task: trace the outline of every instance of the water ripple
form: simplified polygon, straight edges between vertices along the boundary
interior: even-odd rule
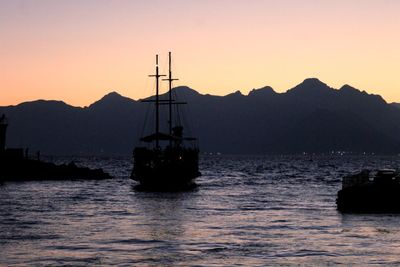
[[[357,156],[340,157],[318,156],[214,156],[201,158],[202,177],[197,180],[199,186],[194,191],[177,193],[149,193],[135,190],[135,182],[128,179],[131,166],[130,158],[73,158],[76,163],[96,168],[101,167],[114,175],[117,179],[100,181],[54,181],[6,183],[0,185],[0,265],[28,265],[85,266],[89,265],[154,266],[238,266],[351,264],[363,265],[376,264],[397,265],[400,251],[400,215],[342,215],[336,211],[335,200],[342,176],[362,168],[399,167],[399,157]],[[59,162],[71,160],[59,158]]]

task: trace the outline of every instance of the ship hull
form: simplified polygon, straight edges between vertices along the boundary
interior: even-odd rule
[[[173,171],[166,172],[164,171],[157,171],[153,170],[153,171],[147,173],[143,173],[137,176],[133,174],[132,179],[133,179],[139,182],[139,189],[151,191],[178,191],[191,189],[196,187],[195,178],[199,176],[199,174],[195,175],[191,173],[184,173]]]
[[[374,183],[364,184],[365,185],[345,188],[338,192],[337,207],[339,211],[347,213],[400,213],[400,184],[387,184],[379,185]]]
[[[150,190],[163,190],[161,191],[180,190],[190,188],[194,186],[194,180],[201,175],[198,169],[198,150],[192,149],[184,149],[165,151],[160,151],[141,148],[136,148],[134,152],[134,167],[131,174],[131,179],[138,181],[141,187]]]

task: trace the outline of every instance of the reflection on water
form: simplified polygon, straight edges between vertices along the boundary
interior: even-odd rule
[[[103,265],[184,266],[193,265],[206,266],[235,265],[254,266],[292,264],[316,265],[341,263],[348,264],[399,264],[400,242],[400,215],[342,215],[336,211],[335,200],[341,177],[351,171],[364,168],[399,167],[399,157],[261,157],[204,157],[201,165],[203,176],[198,179],[199,188],[192,191],[177,193],[140,192],[134,189],[134,182],[128,179],[130,168],[130,160],[123,158],[76,158],[75,162],[96,167],[102,167],[116,175],[116,179],[108,181],[52,181],[0,184],[0,265]]]
[[[166,193],[142,192],[134,191],[136,192],[132,197],[132,201],[136,202],[136,212],[143,215],[137,226],[142,228],[141,235],[141,239],[155,244],[144,250],[142,254],[137,255],[135,259],[137,263],[163,263],[173,266],[178,265],[180,260],[184,257],[184,250],[181,245],[181,241],[187,236],[186,227],[190,228],[190,221],[187,217],[186,209],[196,209],[196,196],[195,191],[176,193]]]

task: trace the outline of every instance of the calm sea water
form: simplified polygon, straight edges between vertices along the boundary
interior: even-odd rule
[[[112,180],[94,181],[50,181],[0,184],[0,265],[57,265],[84,266],[88,265],[165,266],[223,266],[305,265],[348,264],[400,264],[400,215],[344,215],[338,212],[335,205],[336,193],[340,188],[341,177],[350,172],[364,168],[399,167],[400,157],[356,156],[335,157],[321,156],[281,156],[268,157],[246,156],[208,156],[201,159],[202,176],[197,180],[198,188],[190,192],[172,193],[159,193],[139,192],[134,189],[135,182],[128,179],[131,163],[128,158],[76,158],[75,162],[96,167],[102,167],[116,177]]]

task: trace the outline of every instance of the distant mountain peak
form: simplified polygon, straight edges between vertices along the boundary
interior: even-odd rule
[[[276,93],[273,88],[269,86],[266,86],[261,88],[255,89],[255,88],[250,91],[248,95],[249,96],[267,96],[276,94]]]
[[[225,96],[226,97],[238,97],[243,96],[243,95],[240,90],[238,90],[233,93],[231,93]]]
[[[339,90],[348,91],[355,91],[359,92],[361,91],[347,84],[343,85]]]
[[[332,90],[332,88],[327,85],[316,78],[309,78],[304,80],[304,81],[293,88],[287,91],[287,93],[291,94],[295,93],[295,94],[299,93],[304,94],[318,94]]]
[[[328,87],[327,84],[324,83],[317,78],[308,78],[298,85],[299,86],[316,87]]]
[[[109,93],[102,97],[99,101],[110,101],[122,99],[126,99],[127,98],[121,95],[115,91],[113,91]]]
[[[24,107],[25,106],[29,106],[37,108],[50,108],[48,107],[54,108],[58,107],[60,108],[73,107],[63,102],[65,101],[53,100],[48,100],[40,99],[38,100],[23,102],[17,105],[18,106]]]
[[[122,95],[121,95],[117,92],[115,91],[113,91],[109,93],[104,96],[103,98],[118,97],[122,97]]]
[[[109,107],[123,103],[128,103],[135,102],[135,101],[127,97],[125,97],[114,91],[109,93],[104,96],[99,100],[95,102],[89,106],[90,108],[97,107]]]
[[[179,94],[184,93],[182,94],[189,95],[199,95],[199,93],[195,90],[187,86],[179,86],[172,88],[172,90],[173,92],[177,92]]]
[[[365,92],[361,92],[361,91],[347,84],[343,85],[339,90],[339,93],[350,95],[355,95],[364,94],[362,93],[366,94]]]
[[[365,91],[362,91],[347,84],[345,84],[339,89],[339,93],[349,95],[347,96],[351,95],[354,97],[356,97],[360,95],[371,99],[375,99],[373,100],[379,102],[382,104],[387,104],[387,103],[380,95],[370,94]]]

